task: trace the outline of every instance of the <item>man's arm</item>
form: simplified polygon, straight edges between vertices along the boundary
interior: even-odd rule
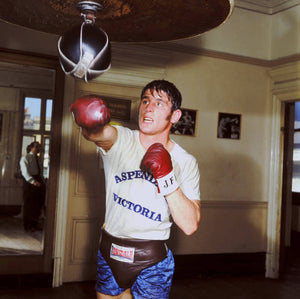
[[[197,231],[199,224],[201,216],[200,209],[200,200],[190,200],[185,196],[180,188],[178,188],[173,192],[165,196],[173,219],[176,224],[186,235],[190,235]]]
[[[115,127],[109,125],[110,119],[110,112],[106,104],[102,99],[97,96],[91,95],[87,95],[89,96],[84,96],[78,99],[71,105],[70,110],[75,120],[76,124],[80,126],[82,135],[88,140],[96,143],[96,145],[102,148],[107,151],[112,147],[115,142],[117,138],[117,131]]]
[[[182,230],[185,234],[190,235],[194,233],[198,228],[200,220],[200,200],[191,200],[186,197],[178,184],[174,173],[170,153],[159,143],[155,143],[149,147],[141,163],[141,169],[148,172],[151,172],[156,180],[158,185],[158,191],[165,196],[169,206],[170,211],[174,221]]]
[[[28,161],[24,158],[26,157],[22,157],[20,161],[20,168],[22,175],[26,181],[32,184],[33,184],[35,180],[33,178],[29,173],[28,168],[27,169]]]
[[[40,186],[40,183],[33,178],[30,174],[28,170],[28,162],[25,157],[22,157],[21,161],[20,159],[20,168],[22,175],[27,182],[34,185],[35,186]]]
[[[117,138],[117,129],[114,127],[110,125],[105,125],[104,127],[100,128],[98,129],[100,130],[90,130],[87,128],[81,127],[81,132],[85,139],[86,139],[93,142],[98,146],[102,148],[106,151],[110,150]]]

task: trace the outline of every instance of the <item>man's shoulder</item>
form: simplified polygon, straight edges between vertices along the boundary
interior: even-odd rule
[[[131,137],[135,137],[138,132],[138,130],[134,130],[127,127],[126,127],[119,125],[115,125],[113,126],[117,129],[118,133],[118,137],[122,137],[125,136],[126,138]]]
[[[173,149],[171,153],[171,156],[173,156],[175,160],[185,162],[189,161],[192,162],[197,162],[196,158],[190,153],[177,143],[175,142],[174,148]]]
[[[174,154],[178,155],[182,155],[189,156],[193,157],[193,155],[191,154],[185,149],[180,145],[178,143],[174,142],[175,143],[172,153],[174,152]]]
[[[21,157],[27,160],[31,160],[33,158],[33,154],[31,152],[27,153],[25,156]]]

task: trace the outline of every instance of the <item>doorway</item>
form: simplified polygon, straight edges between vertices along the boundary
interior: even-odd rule
[[[5,191],[1,197],[2,203],[8,214],[22,217],[22,188],[18,183],[16,173],[22,153],[29,141],[39,141],[43,146],[43,152],[39,154],[43,163],[41,168],[44,176],[48,178],[47,185],[46,208],[43,215],[44,219],[41,231],[26,232],[25,236],[27,240],[35,241],[35,246],[30,249],[22,247],[22,241],[16,241],[21,247],[5,249],[0,256],[0,282],[3,282],[3,277],[10,277],[16,282],[20,283],[20,277],[34,275],[43,276],[48,283],[52,283],[54,225],[56,202],[57,179],[60,165],[61,129],[64,82],[64,75],[56,57],[44,56],[2,49],[0,53],[1,88],[6,92],[10,100],[2,93],[0,118],[1,144],[1,190]],[[27,112],[32,113],[36,107],[40,114],[32,118]],[[16,216],[14,225],[21,221]],[[51,122],[47,116],[51,112]],[[0,223],[2,230],[5,226]],[[28,111],[27,105],[31,107]],[[36,103],[30,105],[32,101]],[[11,192],[15,193],[10,196]]]
[[[283,129],[284,137],[283,167],[282,196],[281,221],[280,246],[280,252],[279,277],[285,277],[289,275],[299,275],[300,271],[300,101],[294,101],[284,103],[284,125]]]

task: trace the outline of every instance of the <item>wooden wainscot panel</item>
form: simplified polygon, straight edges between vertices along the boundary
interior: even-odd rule
[[[266,252],[267,232],[267,202],[233,201],[202,201],[201,207],[202,215],[198,231],[191,236],[185,236],[177,226],[172,226],[172,234],[168,244],[175,254],[204,254],[229,253]]]
[[[74,184],[71,189],[71,193],[73,197],[90,198],[98,198],[103,193],[105,189],[104,182],[104,174],[101,162],[98,154],[96,145],[92,142],[85,140],[81,133],[78,127],[75,134],[76,135],[74,145],[75,143],[74,150],[73,148],[74,153],[71,158],[71,167],[73,168],[72,175],[73,176],[72,180]]]
[[[74,217],[72,219],[72,236],[71,243],[72,245],[70,259],[70,264],[80,264],[91,263],[95,262],[96,258],[99,239],[100,223],[98,218]]]

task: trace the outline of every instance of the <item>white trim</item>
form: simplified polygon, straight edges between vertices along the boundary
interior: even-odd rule
[[[280,232],[281,211],[282,195],[282,166],[283,144],[281,141],[281,128],[282,104],[288,101],[292,101],[299,100],[300,96],[300,62],[296,62],[271,69],[269,72],[273,84],[273,88],[272,92],[273,98],[272,124],[271,128],[270,169],[269,178],[268,201],[269,206],[268,213],[267,253],[266,258],[266,277],[271,278],[279,278]]]
[[[55,287],[62,285],[63,281],[63,271],[65,251],[66,226],[68,203],[68,192],[69,178],[71,143],[71,137],[73,121],[67,104],[72,101],[73,95],[71,91],[75,91],[75,80],[70,77],[66,77],[65,86],[65,93],[64,100],[65,98],[61,137],[61,155],[60,170],[58,180],[57,206],[56,213],[56,229],[54,253],[54,269],[52,286]]]
[[[281,179],[280,179],[278,174],[281,173],[280,144],[280,132],[281,110],[281,103],[277,96],[273,96],[273,104],[271,134],[270,170],[269,180],[268,201],[269,204],[268,209],[268,219],[267,242],[266,267],[266,277],[273,278],[278,278],[279,268],[279,257],[280,235],[281,202],[281,188],[279,188]]]
[[[228,209],[267,209],[269,204],[265,201],[255,201],[237,200],[239,199],[231,200],[220,200],[212,198],[209,200],[201,200],[201,208],[214,209],[223,209],[221,210]]]
[[[291,8],[300,4],[300,0],[288,0],[290,1],[282,0],[271,0],[273,1],[267,0],[236,0],[236,5],[234,5],[238,8],[245,9],[257,12],[257,13],[261,13],[271,15],[282,12],[283,11]]]

